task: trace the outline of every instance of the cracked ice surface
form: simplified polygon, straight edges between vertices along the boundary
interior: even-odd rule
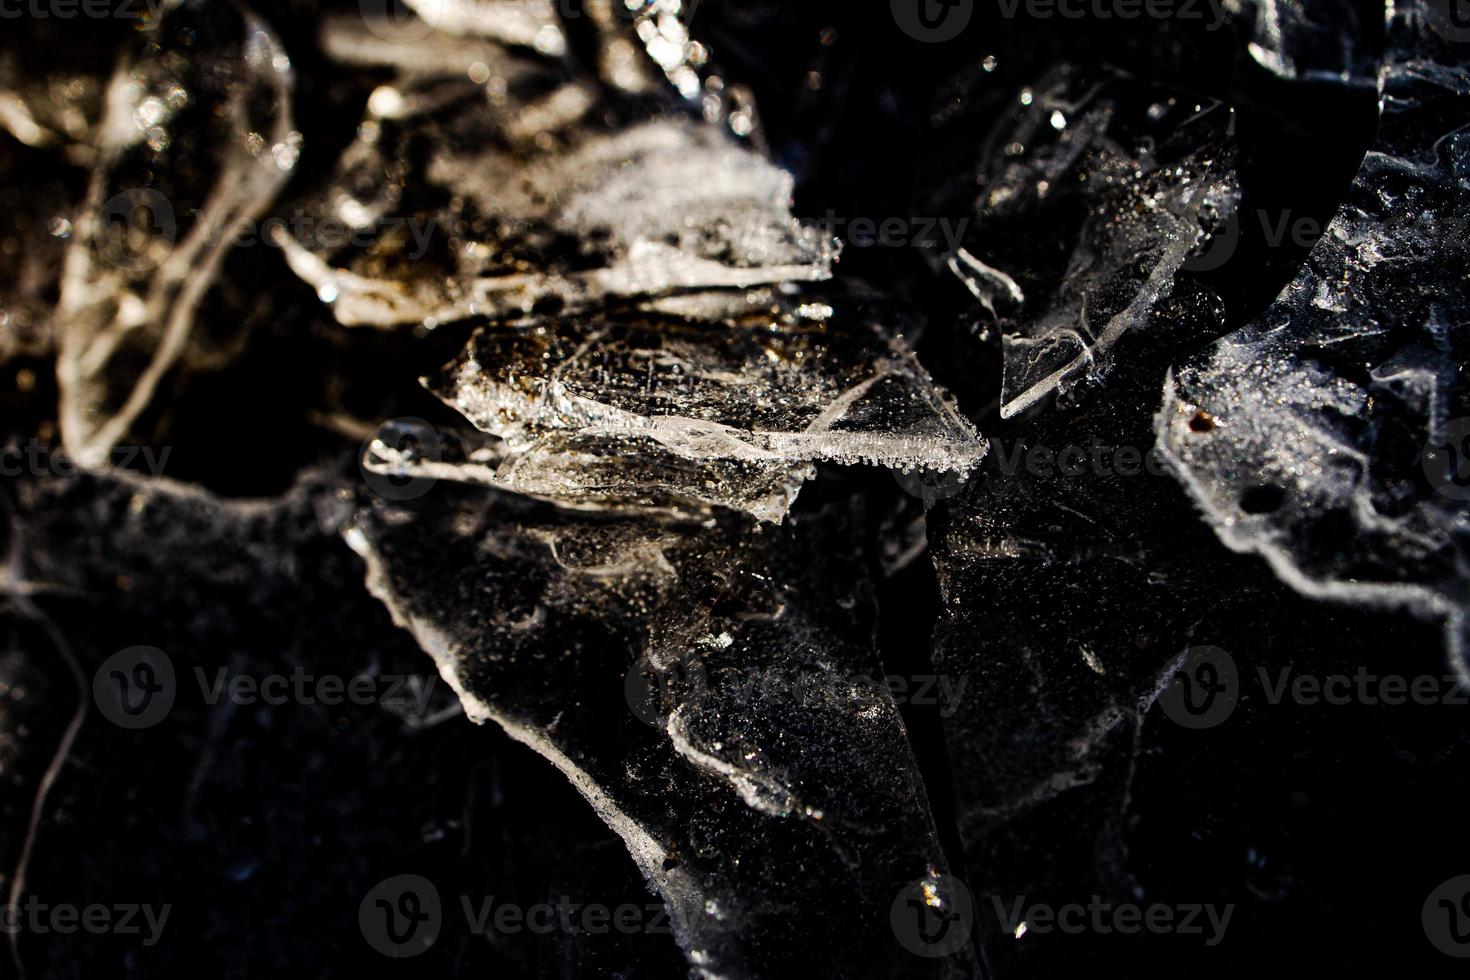
[[[1230,549],[1261,554],[1285,581],[1307,594],[1349,602],[1409,608],[1446,622],[1446,643],[1456,667],[1465,671],[1465,611],[1470,604],[1470,529],[1460,492],[1465,417],[1470,403],[1458,369],[1467,357],[1464,226],[1470,207],[1463,181],[1470,155],[1462,129],[1470,118],[1470,74],[1427,24],[1425,7],[1407,3],[1390,19],[1389,59],[1382,76],[1382,126],[1344,206],[1312,253],[1307,267],[1261,318],[1180,367],[1168,382],[1157,420],[1158,439],[1172,467]]]
[[[1092,78],[1054,70],[1036,80],[986,138],[980,166],[985,191],[967,204],[976,214],[962,248],[948,260],[949,269],[975,297],[988,322],[999,328],[1004,356],[1000,415],[1010,419],[1055,393],[1104,378],[1111,369],[1111,350],[1127,332],[1144,328],[1210,225],[1227,217],[1235,205],[1231,110],[1223,105],[1156,92],[1145,102],[1134,83],[1119,77]],[[1083,215],[1066,254],[1056,256],[1053,240],[1036,241],[1037,222],[1066,223],[1073,212]]]
[[[602,94],[582,80],[557,85],[549,64],[503,50],[480,56],[463,51],[468,39],[432,32],[410,42],[387,43],[355,23],[329,25],[326,45],[340,61],[392,64],[399,78],[374,93],[356,143],[348,150],[334,185],[310,209],[366,233],[391,209],[407,219],[377,233],[368,247],[348,249],[282,234],[276,237],[294,271],[317,290],[342,325],[353,326],[437,325],[455,320],[529,313],[539,302],[579,310],[610,298],[655,296],[688,289],[733,288],[829,278],[837,247],[814,229],[804,227],[790,214],[791,177],[713,126],[691,120],[659,119],[608,126],[588,120]],[[465,79],[464,64],[469,57],[498,84],[489,86]],[[575,244],[575,260],[565,255],[568,242]]]
[[[368,461],[381,472],[466,479],[551,499],[628,499],[651,504],[664,497],[744,509],[764,520],[781,520],[815,460],[966,473],[984,456],[986,444],[900,341],[854,300],[836,300],[847,314],[821,303],[753,307],[739,320],[710,322],[656,314],[536,319],[479,329],[456,361],[426,383],[480,431],[496,438],[504,455],[489,454],[477,465],[445,466],[442,459],[407,458],[395,462],[383,451]]]
[[[646,433],[686,456],[764,460],[814,460],[967,470],[984,454],[984,443],[898,340],[867,319],[813,320],[793,314],[754,316],[748,322],[724,325],[651,319],[638,323],[613,317],[533,321],[505,328],[483,328],[431,388],[482,430],[504,439],[512,451],[523,451],[548,432],[573,430]]]
[[[379,874],[422,869],[448,899],[528,900],[655,888],[671,910],[676,935],[444,935],[420,962],[428,974],[783,976],[970,976],[1031,977],[1176,973],[1188,949],[1156,935],[1050,936],[990,918],[1014,902],[1241,903],[1230,947],[1202,950],[1216,968],[1299,932],[1308,905],[1330,926],[1402,918],[1368,857],[1342,866],[1342,841],[1415,840],[1437,870],[1454,840],[1413,825],[1468,768],[1454,717],[1278,710],[1249,691],[1236,721],[1206,737],[1174,724],[1159,703],[1193,644],[1229,646],[1245,679],[1280,665],[1320,675],[1406,665],[1440,626],[1368,607],[1391,599],[1454,621],[1465,598],[1463,501],[1425,490],[1464,491],[1463,294],[1464,73],[1425,56],[1390,70],[1383,142],[1312,268],[1262,323],[1195,357],[1240,320],[1188,260],[1235,202],[1234,119],[1209,99],[1212,51],[1166,32],[1137,50],[1034,46],[1007,24],[954,43],[977,88],[955,99],[950,69],[890,57],[900,26],[827,4],[698,4],[676,0],[409,0],[418,20],[294,14],[277,24],[312,97],[291,123],[285,52],[238,6],[189,2],[145,30],[117,78],[12,66],[0,35],[0,174],[25,186],[13,214],[0,216],[0,308],[30,314],[36,331],[0,330],[0,359],[45,355],[57,254],[69,246],[61,371],[68,440],[105,445],[122,433],[179,450],[169,478],[118,470],[13,479],[18,512],[0,582],[0,758],[11,896],[85,897],[130,870],[190,907],[188,925],[124,969],[362,973],[379,962],[350,912]],[[67,720],[101,706],[85,679],[123,641],[166,645],[183,679],[200,671],[444,679],[432,710],[182,699],[166,723],[132,736],[90,719],[65,770]],[[1365,32],[1314,4],[1238,0],[1241,75],[1275,74],[1285,123],[1313,122],[1282,79],[1356,91]],[[971,233],[925,273],[909,254],[860,253],[834,284],[836,246],[794,219],[791,179],[772,159],[803,173],[802,204],[911,203],[937,193]],[[974,950],[932,960],[900,947],[906,885],[919,881],[937,912],[947,858],[975,895]],[[967,131],[926,182],[849,151],[930,125],[925,103]],[[107,977],[117,944],[25,936],[25,959]],[[916,359],[910,339],[970,404],[1001,409],[996,455]],[[107,209],[128,188],[155,188],[172,203],[174,230]],[[266,209],[284,220],[271,247],[223,252],[234,224]],[[1188,484],[1144,466],[1166,371],[1178,359],[1159,433]],[[26,397],[6,437],[50,440],[52,405]],[[1266,555],[1305,592],[1371,598],[1346,609],[1310,600],[1219,540]],[[82,190],[50,172],[63,161],[95,186],[75,229],[47,227]],[[742,94],[741,75],[799,104],[764,102],[769,135]],[[881,464],[898,474],[835,473],[795,501],[820,464]],[[1181,89],[1138,59],[1208,65]],[[854,282],[853,270],[922,304],[926,320]],[[43,814],[45,852],[27,881],[21,843]],[[400,503],[378,476],[442,483]],[[265,893],[299,930],[245,915]],[[1333,147],[1300,163],[1310,181],[1349,154]],[[723,76],[700,37],[717,40],[738,74]],[[1360,807],[1367,784],[1403,821]],[[53,744],[58,792],[43,806]],[[219,385],[190,376],[229,361]],[[1014,454],[1023,439],[1059,465]],[[905,165],[936,154],[894,144]],[[1230,272],[1261,278],[1249,253]]]
[[[871,604],[861,567],[830,545],[848,533],[847,518],[835,511],[767,532],[734,524],[680,525],[637,519],[572,519],[484,489],[456,488],[423,509],[378,505],[358,514],[345,537],[366,562],[368,586],[431,655],[475,721],[493,720],[559,768],[627,845],[637,865],[668,904],[677,937],[697,976],[740,976],[843,967],[900,976],[962,976],[974,967],[966,955],[924,962],[897,946],[887,925],[887,901],[872,901],[944,866],[902,722],[887,690],[861,678],[878,676]],[[646,682],[647,700],[629,697],[640,679]]]
[[[710,505],[746,512],[760,521],[781,522],[806,481],[815,474],[809,466],[745,459],[691,458],[675,453],[650,434],[591,431],[546,434],[520,453],[509,453],[502,442],[475,432],[433,429],[417,423],[382,426],[365,448],[362,463],[369,472],[398,480],[421,481],[447,480],[498,488],[553,503],[570,510],[643,512],[654,511],[689,518],[708,516]]]

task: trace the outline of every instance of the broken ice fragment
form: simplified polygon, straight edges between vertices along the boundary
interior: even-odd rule
[[[353,229],[352,243],[312,242],[278,231],[273,236],[294,272],[313,287],[343,326],[433,326],[477,316],[525,315],[540,303],[575,311],[614,298],[658,297],[686,289],[730,289],[829,278],[837,247],[817,230],[804,227],[791,215],[792,178],[713,126],[675,117],[611,127],[588,117],[604,94],[591,79],[566,80],[552,64],[512,53],[486,40],[429,30],[392,42],[346,18],[329,21],[323,37],[328,51],[341,62],[394,67],[398,78],[373,94],[358,138],[345,153],[332,184],[307,210]]]
[[[528,72],[531,59],[508,48],[492,35],[476,37],[474,31],[465,36],[444,29],[432,30],[426,25],[411,39],[401,38],[360,16],[324,17],[321,35],[322,48],[330,58],[342,64],[396,69],[398,80],[461,79],[483,86],[495,78],[504,85],[510,77]]]
[[[150,401],[161,380],[188,350],[196,315],[240,230],[263,213],[294,167],[300,137],[291,128],[291,64],[277,40],[258,19],[230,5],[177,6],[146,33],[140,52],[129,58],[111,79],[99,133],[100,147],[86,202],[76,220],[63,271],[57,316],[61,430],[68,450],[78,461],[96,458],[122,439]],[[188,141],[173,142],[184,131]]]
[[[1366,33],[1358,22],[1358,8],[1346,3],[1330,3],[1319,0],[1225,0],[1225,7],[1235,18],[1246,18],[1250,25],[1250,40],[1246,46],[1250,57],[1267,71],[1291,81],[1330,82],[1368,87],[1373,85],[1376,61],[1365,43]]]
[[[548,56],[559,56],[565,52],[566,40],[557,19],[557,6],[550,0],[407,0],[407,5],[418,14],[422,24],[390,25],[383,29],[399,40],[406,34],[437,30],[448,34],[481,37],[505,44],[531,47]]]
[[[502,488],[578,509],[665,509],[691,516],[719,507],[743,511],[762,521],[781,522],[817,460],[964,475],[984,455],[986,444],[900,341],[877,322],[871,311],[838,313],[832,304],[742,295],[739,302],[705,293],[675,305],[685,316],[650,310],[584,318],[539,318],[480,328],[459,358],[426,383],[479,430],[471,433],[444,432],[405,448],[389,437],[369,442],[362,463],[372,474],[412,480],[446,479]],[[860,301],[828,297],[846,311]]]
[[[1158,442],[1172,468],[1230,549],[1262,555],[1285,582],[1311,596],[1404,609],[1444,621],[1452,663],[1466,672],[1466,610],[1470,608],[1470,516],[1449,482],[1459,476],[1461,420],[1470,413],[1461,367],[1470,355],[1470,301],[1463,274],[1470,257],[1463,222],[1470,204],[1462,177],[1465,143],[1456,136],[1470,118],[1465,96],[1470,78],[1457,51],[1431,30],[1423,3],[1398,4],[1389,19],[1389,59],[1382,76],[1382,126],[1343,207],[1309,257],[1308,266],[1260,318],[1178,369],[1169,379],[1157,420]]]
[[[1055,392],[1107,373],[1111,349],[1126,332],[1145,327],[1206,230],[1207,218],[1221,218],[1233,210],[1235,189],[1229,147],[1232,112],[1221,104],[1159,96],[1119,77],[1096,79],[1056,71],[1036,83],[999,124],[986,143],[991,151],[981,165],[983,193],[972,203],[976,217],[961,248],[946,262],[1001,331],[1004,358],[1001,416],[1010,419]],[[1036,235],[1042,216],[1056,228],[1054,235]]]
[[[847,313],[833,320],[812,321],[793,312],[759,311],[736,323],[710,323],[655,316],[536,319],[477,331],[460,358],[429,382],[431,389],[481,430],[504,440],[511,453],[526,452],[551,433],[647,437],[685,458],[781,462],[818,461],[968,472],[985,453],[985,443],[899,339],[862,313]]]
[[[657,510],[688,518],[706,517],[711,506],[746,512],[758,520],[780,523],[813,469],[803,465],[747,459],[691,459],[674,452],[648,434],[585,432],[547,435],[519,454],[509,454],[500,442],[478,433],[444,432],[402,448],[381,437],[368,442],[362,463],[368,473],[415,482],[408,486],[424,486],[423,481],[446,480],[493,487],[578,510],[615,511]],[[388,499],[403,499],[388,490]]]
[[[429,325],[480,316],[524,314],[543,301],[577,310],[614,297],[656,296],[689,289],[734,288],[829,278],[837,247],[816,230],[802,226],[790,213],[791,177],[709,125],[667,118],[608,132],[581,122],[596,97],[576,82],[537,99],[512,87],[497,99],[462,76],[431,86],[422,64],[441,57],[457,65],[436,34],[409,45],[385,46],[381,55],[397,59],[405,78],[379,106],[371,102],[363,133],[344,158],[336,182],[312,208],[368,230],[394,209],[402,218],[379,230],[369,247],[349,252],[277,234],[292,269],[330,303],[337,320],[347,326]],[[523,65],[496,75],[514,83],[531,70]],[[539,143],[554,133],[571,146],[552,149]],[[364,204],[359,222],[341,208],[358,201]]]
[[[846,556],[853,528],[832,514],[769,533],[714,522],[697,528],[644,521],[558,518],[495,491],[458,489],[417,510],[378,505],[359,514],[346,539],[366,562],[369,587],[433,658],[474,721],[494,721],[557,767],[624,842],[637,865],[668,906],[675,936],[697,976],[743,977],[838,972],[892,976],[973,976],[975,965],[967,950],[939,960],[917,958],[899,946],[889,925],[889,906],[906,883],[945,867],[902,722],[887,689],[862,679],[879,676],[863,563]],[[691,658],[700,662],[682,675],[698,683],[661,684],[655,713],[627,701],[631,669],[670,671]]]

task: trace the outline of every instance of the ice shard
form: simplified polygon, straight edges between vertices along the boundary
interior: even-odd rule
[[[1249,56],[1263,69],[1288,80],[1370,87],[1375,84],[1377,64],[1359,20],[1362,8],[1333,0],[1226,0],[1225,8],[1247,25]]]
[[[838,508],[775,531],[734,524],[682,525],[635,519],[568,519],[493,491],[448,487],[430,506],[377,505],[358,514],[345,536],[366,563],[368,586],[433,658],[475,721],[494,721],[559,768],[624,842],[638,866],[663,897],[693,975],[742,977],[803,970],[860,970],[898,976],[964,976],[974,967],[966,955],[924,960],[899,947],[888,925],[889,907],[908,883],[939,875],[945,870],[901,720],[887,691],[879,684],[864,571],[823,544],[849,521]]]
[[[687,290],[748,287],[829,278],[837,249],[815,229],[803,227],[790,213],[791,177],[716,128],[690,119],[650,119],[609,127],[586,119],[603,93],[584,79],[556,85],[535,60],[495,51],[469,61],[464,39],[433,32],[410,42],[388,44],[344,21],[329,28],[328,47],[345,61],[388,61],[398,70],[398,81],[375,91],[357,142],[349,149],[334,185],[309,208],[369,238],[364,247],[304,240],[281,232],[276,237],[294,271],[315,288],[346,326],[435,325],[480,316],[524,315],[540,304],[574,311],[611,299],[656,296]],[[391,213],[398,219],[385,228],[380,219]]]
[[[1439,32],[1428,5],[1398,5],[1389,22],[1389,55],[1382,75],[1381,130],[1343,206],[1296,279],[1260,318],[1179,367],[1168,381],[1157,421],[1158,441],[1174,471],[1230,549],[1261,555],[1293,587],[1318,598],[1408,609],[1445,622],[1447,648],[1457,669],[1465,672],[1465,613],[1470,601],[1470,524],[1465,507],[1463,452],[1470,404],[1459,370],[1467,355],[1464,227],[1470,204],[1464,186],[1467,73],[1450,41]]]
[[[547,55],[559,55],[566,49],[566,42],[553,0],[411,0],[407,5],[418,15],[416,20],[400,21],[387,17],[387,3],[383,4],[383,18],[366,18],[368,23],[394,41],[414,40],[432,30],[454,35],[485,38],[502,44],[529,47]],[[363,13],[378,14],[364,3]]]
[[[1053,394],[1107,376],[1111,351],[1121,336],[1146,324],[1209,229],[1232,213],[1238,193],[1233,176],[1232,110],[1223,105],[1163,91],[1150,95],[1128,79],[1052,70],[1022,91],[984,141],[978,181],[984,190],[969,203],[975,214],[961,248],[947,258],[949,270],[974,294],[984,323],[999,329],[1003,345],[1002,418],[1013,417]],[[1055,230],[1038,236],[1038,226]]]
[[[421,420],[396,420],[379,427],[365,445],[361,462],[365,472],[387,481],[389,497],[414,494],[440,480],[494,487],[580,511],[662,512],[691,519],[709,515],[711,506],[744,512],[758,520],[781,523],[806,480],[815,475],[811,466],[755,459],[687,458],[647,434],[589,431],[547,435],[520,453],[509,453],[501,441],[471,430],[434,428]]]
[[[57,324],[61,430],[69,451],[81,461],[94,460],[126,436],[166,375],[188,352],[197,314],[238,235],[264,213],[295,167],[302,139],[291,125],[292,64],[276,38],[257,17],[232,5],[183,4],[148,29],[111,78],[97,140],[99,147],[86,198],[76,220],[62,272]]]
[[[385,476],[462,479],[575,505],[712,505],[743,510],[764,521],[781,521],[814,462],[861,463],[966,475],[983,456],[987,445],[894,333],[855,297],[832,298],[837,308],[812,296],[798,306],[780,299],[747,308],[738,319],[710,321],[655,313],[540,318],[480,328],[462,354],[427,384],[491,441],[437,436],[401,454],[392,439],[378,439],[369,449],[366,465]]]
[[[482,430],[503,439],[513,451],[523,451],[549,432],[589,430],[647,434],[684,456],[765,460],[863,462],[898,467],[924,465],[943,470],[967,470],[983,455],[984,445],[897,337],[860,313],[829,317],[826,307],[818,314],[796,310],[759,311],[743,323],[713,324],[650,317],[641,321],[610,317],[542,320],[479,330],[461,356],[430,387]]]

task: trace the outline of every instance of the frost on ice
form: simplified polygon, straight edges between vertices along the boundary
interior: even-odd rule
[[[1470,115],[1470,78],[1452,47],[1429,28],[1424,8],[1409,3],[1390,19],[1390,56],[1382,78],[1382,121],[1378,143],[1370,150],[1346,203],[1310,256],[1307,267],[1262,317],[1178,368],[1167,384],[1157,422],[1159,442],[1174,470],[1231,549],[1261,554],[1285,581],[1307,594],[1355,603],[1407,608],[1446,621],[1447,647],[1457,668],[1465,672],[1465,611],[1470,605],[1470,526],[1462,488],[1470,396],[1460,375],[1467,356],[1467,221],[1470,205],[1463,178],[1470,166],[1470,143],[1461,132]]]
[[[829,304],[772,302],[735,320],[692,319],[654,313],[538,318],[481,328],[458,358],[426,383],[494,443],[455,461],[370,448],[367,465],[385,475],[459,478],[567,503],[704,504],[744,510],[762,520],[780,521],[815,462],[859,463],[965,474],[983,457],[987,445],[896,336],[852,298],[845,298],[841,315]]]

